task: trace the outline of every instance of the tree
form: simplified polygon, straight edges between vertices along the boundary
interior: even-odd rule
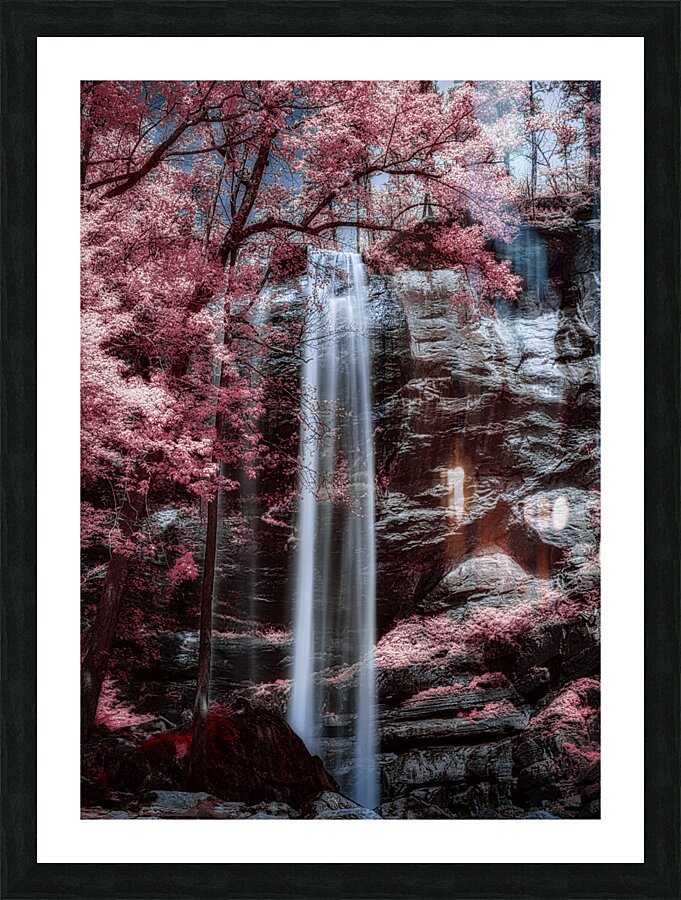
[[[200,253],[200,247],[191,230],[192,209],[175,205],[174,194],[183,195],[182,175],[170,172],[164,176],[164,190],[138,189],[133,203],[82,207],[81,439],[83,492],[82,529],[84,541],[104,540],[111,552],[97,614],[90,630],[81,673],[82,688],[81,731],[86,738],[93,723],[101,687],[106,672],[130,563],[140,548],[139,522],[158,493],[179,488],[201,494],[211,477],[205,419],[209,417],[211,397],[205,391],[214,331],[209,315],[186,316],[198,274],[205,280],[210,277]],[[187,339],[209,360],[185,383],[171,376],[173,363],[184,354]]]
[[[103,639],[91,640],[92,655],[106,658],[126,566],[114,561],[118,552],[132,553],[135,525],[151,484],[180,482],[205,501],[206,531],[202,578],[199,668],[188,779],[192,787],[203,786],[209,697],[213,584],[219,494],[232,486],[224,473],[242,457],[257,466],[254,409],[258,402],[244,372],[258,338],[248,326],[248,312],[269,280],[300,255],[301,244],[321,245],[346,231],[373,236],[365,256],[374,268],[393,269],[410,265],[395,239],[419,228],[426,202],[438,259],[465,269],[472,290],[481,301],[516,296],[520,281],[489,247],[491,239],[512,237],[518,194],[504,161],[508,140],[499,118],[492,124],[484,112],[491,102],[484,84],[463,83],[444,95],[418,82],[281,82],[101,83],[84,86],[83,189],[86,220],[92,220],[92,257],[99,256],[104,275],[86,256],[88,306],[112,335],[93,338],[93,366],[114,366],[114,384],[121,384],[121,417],[136,423],[120,450],[119,482],[129,501],[118,529],[124,551],[115,550],[108,568],[114,586],[102,596]],[[111,453],[119,421],[93,440],[99,454]],[[168,412],[159,432],[154,402]],[[136,360],[113,365],[111,360],[134,351]],[[115,337],[124,322],[135,324],[117,344]],[[136,326],[143,312],[152,324],[141,332]],[[222,312],[212,316],[209,306],[219,298]],[[111,300],[111,280],[120,294]],[[98,663],[94,692],[104,663]]]
[[[531,165],[530,188],[530,198],[533,215],[535,211],[535,200],[537,191],[538,157],[537,133],[531,127],[530,132],[530,141],[531,149],[530,153]],[[536,114],[536,106],[533,81],[529,81],[529,117],[532,120]]]
[[[534,215],[536,196],[549,194],[556,198],[584,195],[594,197],[598,193],[600,108],[600,88],[598,82],[580,81],[552,82],[532,81],[527,83],[526,97],[519,105],[525,117],[526,141],[526,154],[530,164],[530,172],[527,189],[529,204]]]
[[[564,104],[569,111],[571,119],[575,122],[578,133],[577,143],[585,160],[585,177],[587,188],[597,194],[600,186],[600,81],[568,81],[561,84],[561,90]]]

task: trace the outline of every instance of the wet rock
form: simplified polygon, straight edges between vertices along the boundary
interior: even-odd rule
[[[515,681],[515,686],[520,693],[525,697],[529,699],[537,699],[550,690],[551,680],[551,674],[548,668],[543,666],[533,666],[522,676]]]
[[[599,809],[599,686],[595,679],[581,678],[550,694],[540,701],[536,711],[526,718],[524,729],[509,737],[488,739],[470,746],[433,746],[381,754],[382,795],[384,800],[381,810],[384,817],[405,817],[409,809],[425,811],[415,801],[439,807],[454,817],[488,818],[533,815],[542,804],[549,804],[544,817],[573,818],[596,817]]]
[[[577,545],[569,549],[562,568],[558,575],[558,583],[567,597],[574,598],[579,598],[592,593],[600,594],[600,579],[599,546],[595,543]]]
[[[228,802],[222,801],[217,798],[210,797],[205,800],[200,802],[195,809],[196,818],[209,819],[240,819],[249,817],[249,807],[242,803],[236,802]]]
[[[590,606],[583,611],[577,610],[561,622],[558,611],[546,621],[540,621],[526,633],[518,635],[512,640],[501,640],[489,645],[485,653],[486,664],[492,669],[501,670],[522,689],[522,679],[536,669],[548,668],[551,687],[556,687],[573,679],[597,674],[600,661],[600,615],[597,607]]]
[[[451,819],[456,818],[453,814],[442,808],[418,798],[412,794],[408,797],[385,803],[378,810],[382,818],[393,819]]]
[[[595,546],[597,533],[596,526],[596,518],[600,511],[599,498],[592,492],[572,487],[566,487],[536,493],[525,497],[515,505],[510,525],[520,524],[534,540],[565,550],[573,550],[578,547]]]
[[[361,808],[359,804],[342,794],[330,791],[325,791],[316,798],[303,805],[303,813],[305,818],[316,818],[326,813],[340,811],[356,810]]]
[[[284,803],[265,803],[245,808],[247,813],[246,818],[263,819],[261,818],[276,819],[296,819],[300,817],[300,814],[290,806]]]
[[[600,694],[598,682],[593,679],[577,679],[564,688],[549,695],[541,702],[525,733],[511,743],[517,784],[516,793],[528,804],[551,801],[554,811],[570,817],[587,815],[591,803],[598,801],[599,790],[600,744],[599,713]]]
[[[554,338],[558,361],[581,360],[594,354],[596,347],[597,335],[595,331],[578,311],[572,314],[564,314],[561,319]]]
[[[112,810],[90,809],[88,813],[88,818],[139,818],[172,819],[291,819],[299,818],[301,814],[285,803],[263,803],[250,806],[242,802],[227,802],[205,792],[176,791],[149,791],[140,798],[128,798],[126,804],[119,800],[119,807],[125,807]]]
[[[361,807],[356,807],[349,809],[328,809],[321,812],[314,817],[316,819],[332,819],[365,820],[365,819],[376,820],[383,818],[377,811]]]
[[[521,730],[527,726],[528,714],[515,710],[505,713],[482,713],[478,716],[456,718],[430,719],[420,722],[410,723],[398,722],[382,727],[382,741],[384,746],[389,747],[401,744],[414,745],[426,743],[440,743],[444,741],[479,740],[487,740],[504,736]]]
[[[416,695],[396,710],[386,712],[380,719],[381,744],[385,750],[398,746],[417,746],[425,744],[462,743],[473,743],[503,737],[523,730],[529,724],[530,708],[521,705],[519,696],[512,686],[471,688],[460,684],[450,693],[447,688],[426,691],[423,699]]]
[[[415,789],[431,786],[465,787],[469,778],[478,781],[499,781],[511,778],[513,767],[510,738],[495,742],[461,747],[436,747],[413,750],[400,754],[386,754],[381,759],[381,775],[385,797],[401,797]]]
[[[392,619],[403,617],[424,601],[423,584],[431,584],[492,546],[531,575],[537,568],[553,574],[562,564],[565,551],[576,543],[594,543],[588,508],[590,490],[597,485],[599,361],[593,321],[587,323],[580,283],[570,266],[569,253],[574,252],[574,238],[556,258],[551,236],[544,251],[543,274],[533,273],[536,308],[500,309],[497,316],[466,317],[454,300],[461,283],[458,272],[408,272],[385,279],[387,293],[396,298],[403,310],[410,343],[405,347],[403,330],[400,345],[411,362],[400,369],[411,376],[392,395],[388,389],[376,415],[381,428],[397,434],[392,416],[400,417],[398,441],[377,506],[379,625],[384,631]],[[499,579],[494,571],[479,572],[478,592],[499,590]],[[454,502],[452,472],[463,472],[463,503],[459,509]],[[573,295],[553,286],[547,266],[553,267],[556,279],[574,286]],[[430,598],[433,605],[447,602],[443,587]],[[534,503],[541,504],[527,522],[524,514]],[[579,278],[587,278],[585,248]],[[565,500],[569,503],[568,521],[561,525]],[[515,569],[511,578],[522,589],[523,579]],[[547,522],[542,506],[552,503]],[[453,603],[460,602],[456,590],[449,595]],[[556,528],[550,523],[556,501]]]
[[[533,579],[520,565],[507,555],[502,553],[494,553],[471,557],[444,575],[437,585],[427,596],[422,604],[425,612],[431,612],[477,602],[491,603],[489,601],[510,602],[525,599],[531,590]]]
[[[135,816],[130,814],[127,810],[108,809],[100,807],[81,807],[80,819],[125,819],[134,818]]]
[[[143,797],[139,805],[138,816],[148,818],[166,818],[170,817],[187,818],[198,817],[198,810],[203,801],[213,801],[220,803],[217,799],[204,792],[162,791],[152,791]]]
[[[468,786],[457,792],[452,791],[449,796],[449,807],[455,814],[459,818],[492,819],[497,818],[517,818],[521,812],[512,800],[512,793],[513,783],[510,779],[490,782],[482,781]]]
[[[233,709],[215,711],[209,719],[208,736],[208,755],[206,789],[214,795],[227,800],[237,799],[249,805],[272,802],[286,803],[298,808],[310,796],[327,789],[335,791],[338,787],[335,781],[325,770],[319,757],[311,755],[302,741],[279,715],[263,708],[253,706],[240,698]],[[161,735],[142,745],[142,752],[155,762],[156,769],[182,779],[191,740],[184,732],[177,731]]]

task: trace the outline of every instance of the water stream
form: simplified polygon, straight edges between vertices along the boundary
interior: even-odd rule
[[[308,287],[301,386],[300,462],[301,466],[294,586],[294,619],[292,685],[288,714],[290,724],[311,751],[321,756],[345,793],[371,809],[378,804],[375,668],[375,540],[374,461],[371,376],[371,350],[368,334],[366,273],[358,253],[312,250],[308,251]]]

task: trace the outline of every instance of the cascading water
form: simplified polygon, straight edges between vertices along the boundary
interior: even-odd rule
[[[288,714],[290,724],[312,752],[321,755],[343,790],[370,809],[378,804],[375,666],[375,518],[371,370],[371,350],[367,332],[367,283],[359,253],[308,250],[308,294],[301,404],[300,451],[301,469],[295,580],[292,685]]]

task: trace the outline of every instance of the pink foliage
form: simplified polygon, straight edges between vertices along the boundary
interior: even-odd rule
[[[414,616],[401,622],[379,640],[376,650],[377,666],[384,668],[399,668],[438,659],[439,663],[451,662],[464,657],[481,662],[483,651],[492,642],[512,641],[536,627],[551,622],[561,623],[575,617],[586,610],[588,598],[582,601],[568,599],[555,592],[549,592],[535,600],[524,600],[497,607],[474,607],[451,613],[443,613],[427,616]]]
[[[456,714],[458,718],[465,718],[475,720],[500,717],[504,716],[513,715],[518,712],[515,707],[510,701],[504,699],[499,701],[492,701],[479,708],[474,708],[470,710],[462,710]]]
[[[254,705],[261,706],[285,716],[286,710],[291,687],[290,681],[286,679],[278,679],[274,682],[257,684],[252,690],[249,695],[250,699]]]
[[[562,750],[575,759],[578,764],[585,763],[589,766],[600,765],[601,755],[600,748],[590,748],[580,747],[572,742],[564,742],[562,745]]]
[[[181,582],[195,580],[198,576],[198,570],[191,550],[185,550],[176,560],[168,573],[168,578],[171,584],[175,585]]]
[[[451,684],[433,687],[420,692],[407,700],[404,704],[405,708],[414,708],[427,701],[441,699],[458,697],[474,688],[473,681],[469,685],[459,682]],[[497,701],[490,701],[481,706],[457,711],[456,718],[481,719],[511,715],[517,712],[515,706],[505,698]],[[476,679],[476,687],[486,687],[501,686],[501,678],[505,686],[509,684],[501,673],[488,673],[492,676],[487,683],[482,684],[487,676],[483,675]]]
[[[291,633],[289,630],[272,626],[262,625],[251,623],[249,627],[238,630],[214,630],[213,635],[217,637],[231,640],[248,639],[256,638],[264,641],[273,646],[284,646],[291,641]]]
[[[154,720],[154,715],[136,714],[129,705],[120,700],[111,680],[106,678],[100,694],[96,717],[96,724],[105,726],[111,730],[115,730],[143,724]]]
[[[497,85],[494,102],[488,85],[468,82],[444,95],[416,81],[88,82],[82,84],[81,348],[82,386],[82,474],[84,490],[111,498],[111,509],[98,509],[89,499],[83,504],[83,543],[101,542],[129,556],[142,547],[143,536],[121,526],[120,512],[131,492],[143,498],[148,512],[162,495],[204,502],[219,490],[236,493],[241,483],[223,473],[238,470],[252,479],[276,466],[295,467],[289,447],[269,447],[262,443],[259,424],[271,397],[284,396],[289,388],[264,370],[261,360],[271,350],[295,357],[301,353],[297,331],[268,315],[267,306],[279,301],[276,289],[264,301],[263,288],[274,275],[289,276],[300,266],[306,245],[326,245],[340,229],[356,226],[373,236],[370,253],[376,265],[405,266],[392,240],[419,227],[424,196],[438,215],[437,250],[445,264],[465,269],[476,307],[497,296],[515,297],[520,284],[515,274],[488,249],[490,238],[512,236],[517,223],[517,189],[500,156],[516,138],[502,124],[516,89]],[[196,578],[195,562],[184,553],[168,573],[173,583]],[[330,489],[335,500],[347,502],[347,480],[341,466]],[[274,488],[271,509],[286,510],[294,490]],[[283,517],[267,514],[265,524],[284,528]],[[164,548],[150,541],[142,551],[151,556]],[[488,112],[504,106],[492,129]],[[221,415],[225,428],[216,434],[216,415]]]
[[[474,676],[470,683],[469,688],[473,690],[481,688],[502,688],[510,686],[508,680],[504,674],[500,672],[487,672],[480,675]]]
[[[349,683],[356,675],[359,669],[359,664],[355,663],[350,665],[342,666],[331,670],[326,677],[326,682],[331,685],[341,685]]]
[[[590,703],[590,697],[596,693],[600,695],[600,684],[597,680],[589,678],[582,678],[574,682],[567,688],[551,700],[549,704],[535,715],[532,720],[532,726],[546,725],[554,729],[572,726],[584,729],[597,711]]]
[[[455,697],[467,689],[465,684],[458,682],[452,684],[433,687],[422,691],[414,695],[405,702],[405,708],[413,707],[432,699]]]
[[[577,680],[552,697],[547,705],[532,717],[530,725],[533,730],[538,728],[551,737],[555,747],[556,759],[554,767],[554,777],[569,783],[579,784],[584,779],[589,780],[593,778],[593,769],[600,765],[599,722],[600,684],[594,679],[584,678]]]

